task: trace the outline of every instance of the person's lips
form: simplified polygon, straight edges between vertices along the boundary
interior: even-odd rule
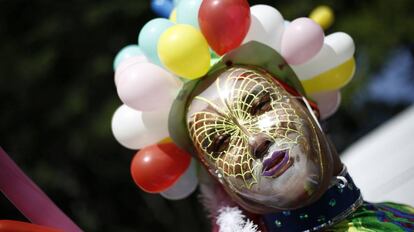
[[[276,176],[276,177],[280,175],[288,168],[289,158],[288,150],[280,150],[282,151],[277,151],[273,152],[271,156],[263,161],[263,165],[262,174],[264,176]]]

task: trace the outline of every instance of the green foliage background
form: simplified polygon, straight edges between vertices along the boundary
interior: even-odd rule
[[[121,103],[118,99],[113,80],[112,62],[117,51],[127,44],[136,43],[139,30],[146,22],[155,17],[149,7],[149,1],[128,0],[86,1],[46,1],[1,0],[0,13],[0,144],[27,173],[58,205],[86,231],[209,231],[209,223],[195,193],[188,199],[174,202],[165,200],[158,195],[145,194],[134,186],[129,174],[129,164],[134,152],[121,147],[112,136],[110,128],[111,115]],[[260,1],[249,1],[251,5],[259,3],[276,6],[288,21],[301,16],[307,16],[314,7],[320,4],[330,5],[336,12],[336,22],[328,32],[341,31],[347,32],[354,38],[357,47],[358,69],[355,79],[344,91],[344,102],[339,113],[327,122],[334,140],[340,151],[368,131],[403,109],[406,105],[387,107],[380,105],[368,105],[357,110],[353,108],[352,93],[361,90],[372,75],[377,72],[392,50],[403,46],[412,48],[414,37],[414,4],[409,0],[386,1],[382,0],[342,0],[310,1],[300,0]],[[0,219],[25,220],[23,216],[2,196],[0,196]],[[372,120],[373,114],[378,120]]]

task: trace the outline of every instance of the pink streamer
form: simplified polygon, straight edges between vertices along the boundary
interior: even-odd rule
[[[33,223],[40,225],[61,229],[68,232],[78,232],[82,231],[76,224],[59,209],[37,185],[27,176],[24,173],[14,162],[0,146],[0,190],[15,206],[21,213]]]

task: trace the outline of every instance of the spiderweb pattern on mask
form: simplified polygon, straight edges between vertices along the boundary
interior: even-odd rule
[[[208,162],[213,163],[224,177],[234,177],[242,187],[250,189],[253,184],[257,183],[255,172],[261,165],[261,161],[252,156],[248,143],[249,136],[259,133],[263,133],[270,137],[276,145],[282,149],[289,149],[303,138],[303,124],[291,104],[287,93],[281,88],[267,78],[262,73],[239,67],[234,67],[222,73],[215,83],[220,102],[198,96],[194,99],[207,103],[209,107],[205,110],[194,113],[190,117],[189,131],[192,138],[197,147],[207,156]],[[266,97],[270,98],[270,108],[258,115],[252,113],[252,109]],[[222,135],[229,135],[228,145],[222,145],[218,151],[210,148],[217,146],[216,141]]]

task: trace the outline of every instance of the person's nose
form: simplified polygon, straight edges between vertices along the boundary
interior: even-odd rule
[[[270,146],[272,145],[273,141],[271,137],[267,135],[262,133],[257,133],[259,134],[250,135],[248,142],[249,147],[250,151],[251,154],[254,158],[259,159],[263,158],[267,153]]]

